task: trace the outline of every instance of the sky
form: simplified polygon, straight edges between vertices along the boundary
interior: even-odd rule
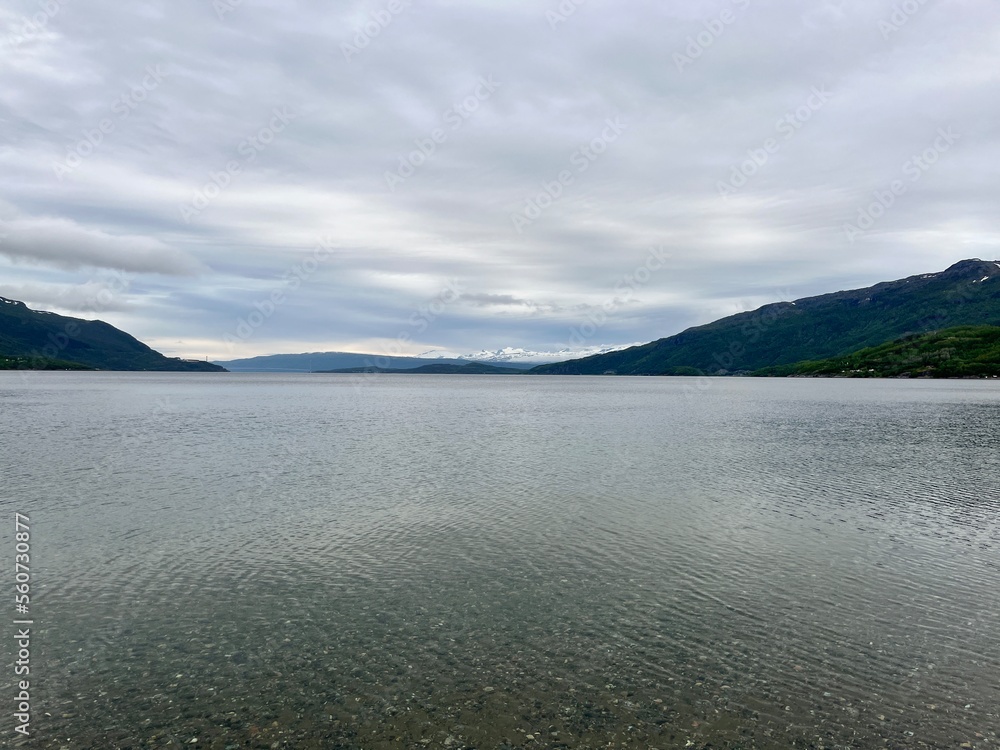
[[[310,0],[0,0],[0,295],[63,314],[106,320],[169,355],[223,360],[262,354],[320,351],[459,354],[510,347],[549,351],[644,342],[764,304],[937,271],[965,258],[1000,259],[1000,5],[993,0],[560,0],[381,0],[333,3]]]

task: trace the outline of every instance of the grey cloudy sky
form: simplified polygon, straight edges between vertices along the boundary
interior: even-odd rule
[[[571,343],[606,344],[646,341],[761,304],[942,269],[963,257],[1000,257],[1000,6],[993,0],[689,0],[678,2],[587,0],[381,0],[335,3],[306,0],[0,0],[0,293],[44,309],[106,319],[168,354],[226,359],[263,353],[325,350],[466,352],[511,345],[550,351]]]

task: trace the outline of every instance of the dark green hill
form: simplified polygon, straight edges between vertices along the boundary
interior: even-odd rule
[[[23,370],[27,369],[38,370],[91,370],[96,369],[79,363],[61,360],[26,357],[10,357],[0,356],[0,370]]]
[[[525,369],[495,366],[475,362],[464,365],[446,364],[430,364],[414,368],[401,369],[370,367],[359,367],[333,370],[317,371],[321,373],[372,373],[395,374],[483,374],[506,375],[519,375],[526,374]]]
[[[52,361],[75,363],[95,369],[133,371],[180,371],[225,372],[224,368],[205,362],[168,358],[124,332],[102,321],[92,321],[62,316],[54,313],[31,310],[24,303],[0,297],[0,357],[9,360],[16,359],[19,363],[16,369],[65,369],[65,367],[53,366]]]
[[[1000,326],[960,326],[926,334],[909,335],[893,342],[860,350],[847,356],[815,362],[808,361],[761,370],[753,374],[760,376],[880,377],[918,377],[935,378],[1000,377]]]
[[[682,375],[748,373],[772,366],[844,356],[865,347],[876,346],[906,335],[962,325],[1000,325],[1000,261],[965,260],[939,273],[919,275],[870,287],[767,305],[753,312],[737,314],[642,346],[581,359],[535,367],[531,372],[537,374]]]

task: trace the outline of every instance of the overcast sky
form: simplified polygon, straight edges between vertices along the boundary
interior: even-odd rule
[[[107,320],[170,355],[227,359],[265,353],[329,350],[463,353],[512,345],[538,350],[647,341],[762,304],[943,269],[960,258],[1000,258],[1000,5],[994,0],[575,0],[384,0],[332,3],[315,0],[0,0],[0,294],[42,309]]]

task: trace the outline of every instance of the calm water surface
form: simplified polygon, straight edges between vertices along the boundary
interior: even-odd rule
[[[424,376],[0,373],[0,473],[4,557],[12,556],[11,518],[16,510],[32,518],[34,748],[367,748],[997,748],[1000,736],[1000,383],[976,381],[707,380],[600,378]],[[0,690],[13,697],[12,639],[4,639]],[[13,738],[10,711],[3,710],[3,744]]]

